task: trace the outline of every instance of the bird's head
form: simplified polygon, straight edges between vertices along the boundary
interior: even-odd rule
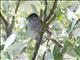
[[[31,13],[26,19],[30,21],[33,20],[39,19],[39,16],[35,13]]]

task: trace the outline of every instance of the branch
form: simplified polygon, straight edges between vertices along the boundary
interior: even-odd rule
[[[13,26],[14,26],[14,24],[15,20],[14,22],[15,16],[12,16],[11,26],[9,23],[10,27],[6,27],[8,28],[7,31],[7,37],[11,34]],[[16,15],[20,4],[20,0],[19,0],[16,7],[15,12]]]
[[[42,28],[43,31],[40,35],[39,41],[38,39],[37,41],[39,42],[36,42],[35,47],[35,49],[31,60],[35,60],[38,52],[38,50],[40,46],[42,39],[44,31],[45,33],[45,29],[44,26],[45,28],[44,24],[45,25],[43,21],[43,28],[42,26],[43,30]],[[51,10],[50,13],[45,19],[47,21],[50,19],[54,12],[55,6],[56,8],[57,1],[55,0],[55,1]],[[47,0],[45,0],[45,6],[46,4],[44,12],[45,16],[46,16],[47,5],[47,1],[46,3]]]
[[[47,44],[46,47],[50,46],[48,44],[49,40],[50,40],[60,47],[62,48],[63,46],[58,42],[54,39],[48,38]],[[45,58],[46,50],[43,55],[43,56],[42,60],[46,59]],[[47,50],[48,50],[48,49],[47,48]]]
[[[73,32],[73,30],[74,30],[76,25],[79,23],[80,19],[80,17],[76,22],[74,26],[72,31],[71,32]]]
[[[44,10],[40,9],[40,17],[42,23],[42,21],[43,11]]]
[[[15,12],[16,15],[20,4],[20,0],[19,0],[16,7]],[[12,16],[12,22],[11,20],[12,23],[10,27],[13,27],[14,21],[15,16]]]
[[[45,0],[45,6],[44,15],[44,19],[45,21],[47,10],[47,0]]]
[[[49,15],[45,18],[47,19],[44,20],[48,21],[52,16],[57,5],[57,1],[55,0],[53,4],[52,10],[51,8]]]
[[[51,42],[52,41],[60,47],[63,47],[59,42],[54,39],[51,39],[50,37]]]
[[[39,42],[36,42],[35,47],[35,51],[34,52],[31,60],[35,60],[39,49],[42,39],[42,35],[39,39],[40,40],[36,40]]]
[[[80,20],[80,17],[75,24],[76,26]]]
[[[39,49],[40,45],[42,41],[42,39],[44,32],[39,32],[40,34],[39,35],[41,36],[36,38],[37,41],[35,45],[35,49],[31,60],[35,60]]]
[[[16,7],[15,12],[16,15],[20,4],[20,0],[19,0]],[[12,16],[12,22],[11,20],[12,23],[10,27],[11,28],[13,28],[14,23],[15,21],[14,22],[15,16]]]
[[[45,60],[46,50],[43,55],[42,60]],[[47,42],[46,47],[49,47],[49,43],[48,45],[49,40],[48,38]],[[48,50],[48,49],[47,48],[47,50]]]
[[[2,19],[6,26],[8,25],[8,23],[4,15],[0,9],[0,15]]]
[[[44,52],[42,60],[46,60],[45,59],[46,52]]]
[[[47,22],[47,26],[48,25],[55,20],[56,16],[56,14],[54,14],[54,16]]]
[[[19,0],[16,7],[15,11],[16,15],[20,4],[20,0]]]

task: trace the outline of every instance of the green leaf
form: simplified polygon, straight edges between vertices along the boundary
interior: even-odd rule
[[[56,16],[58,17],[62,14],[59,6],[56,11]]]
[[[53,51],[54,60],[61,60],[62,59],[60,51],[60,47],[57,45],[55,45]]]
[[[74,49],[74,50],[79,57],[80,57],[80,46],[79,46]]]
[[[60,15],[59,17],[58,15],[58,20],[61,21],[62,21],[62,15]]]
[[[0,45],[0,53],[1,51],[2,49],[3,51],[4,46],[5,45]]]
[[[66,54],[67,52],[70,56],[75,57],[76,55],[76,54],[74,50],[73,44],[69,41],[67,39],[66,43],[67,49]]]
[[[67,48],[66,44],[65,44],[61,52],[62,55],[66,53],[67,49]]]

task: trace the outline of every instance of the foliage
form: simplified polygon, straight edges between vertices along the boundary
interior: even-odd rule
[[[37,48],[34,48],[36,41],[35,39],[31,39],[29,35],[28,34],[27,24],[29,23],[25,18],[31,13],[35,12],[36,13],[40,16],[41,9],[42,11],[42,18],[45,24],[44,17],[44,13],[43,15],[44,10],[46,11],[46,16],[47,17],[49,15],[50,11],[53,6],[53,1],[51,0],[47,2],[47,5],[45,4],[45,2],[47,0],[43,1],[42,0],[38,1],[19,1],[21,2],[15,1],[3,1],[1,0],[0,3],[1,1],[1,5],[0,16],[1,14],[0,21],[0,39],[1,37],[0,44],[0,51],[1,55],[0,56],[1,60],[31,60],[33,53],[33,51]],[[57,1],[57,5],[54,10],[54,12],[55,13],[51,14],[55,16],[55,18],[52,16],[47,23],[49,22],[49,26],[48,26],[51,33],[51,34],[52,35],[48,36],[49,34],[44,33],[43,37],[43,41],[42,41],[37,54],[36,60],[67,60],[65,59],[72,60],[79,60],[80,58],[80,1]],[[48,7],[47,8],[47,10],[46,10],[45,9],[45,5]],[[46,26],[44,25],[43,25],[44,27]],[[7,20],[7,24],[6,22]],[[60,45],[62,46],[59,46]]]

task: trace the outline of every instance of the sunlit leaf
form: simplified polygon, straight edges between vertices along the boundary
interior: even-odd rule
[[[14,57],[20,56],[19,55],[22,51],[23,53],[24,48],[28,45],[26,43],[28,42],[21,42],[23,41],[19,42],[16,41],[13,45],[12,43],[12,47],[11,45],[7,50],[7,52],[13,56]],[[15,56],[15,54],[16,54],[16,55]]]
[[[4,48],[4,51],[15,41],[16,37],[16,33],[14,33],[10,35],[6,40]]]
[[[62,16],[61,14],[58,18],[59,21],[62,21]]]
[[[26,53],[22,52],[24,53],[20,54],[21,55],[17,58],[14,59],[16,60],[29,60],[28,55],[27,57]]]

